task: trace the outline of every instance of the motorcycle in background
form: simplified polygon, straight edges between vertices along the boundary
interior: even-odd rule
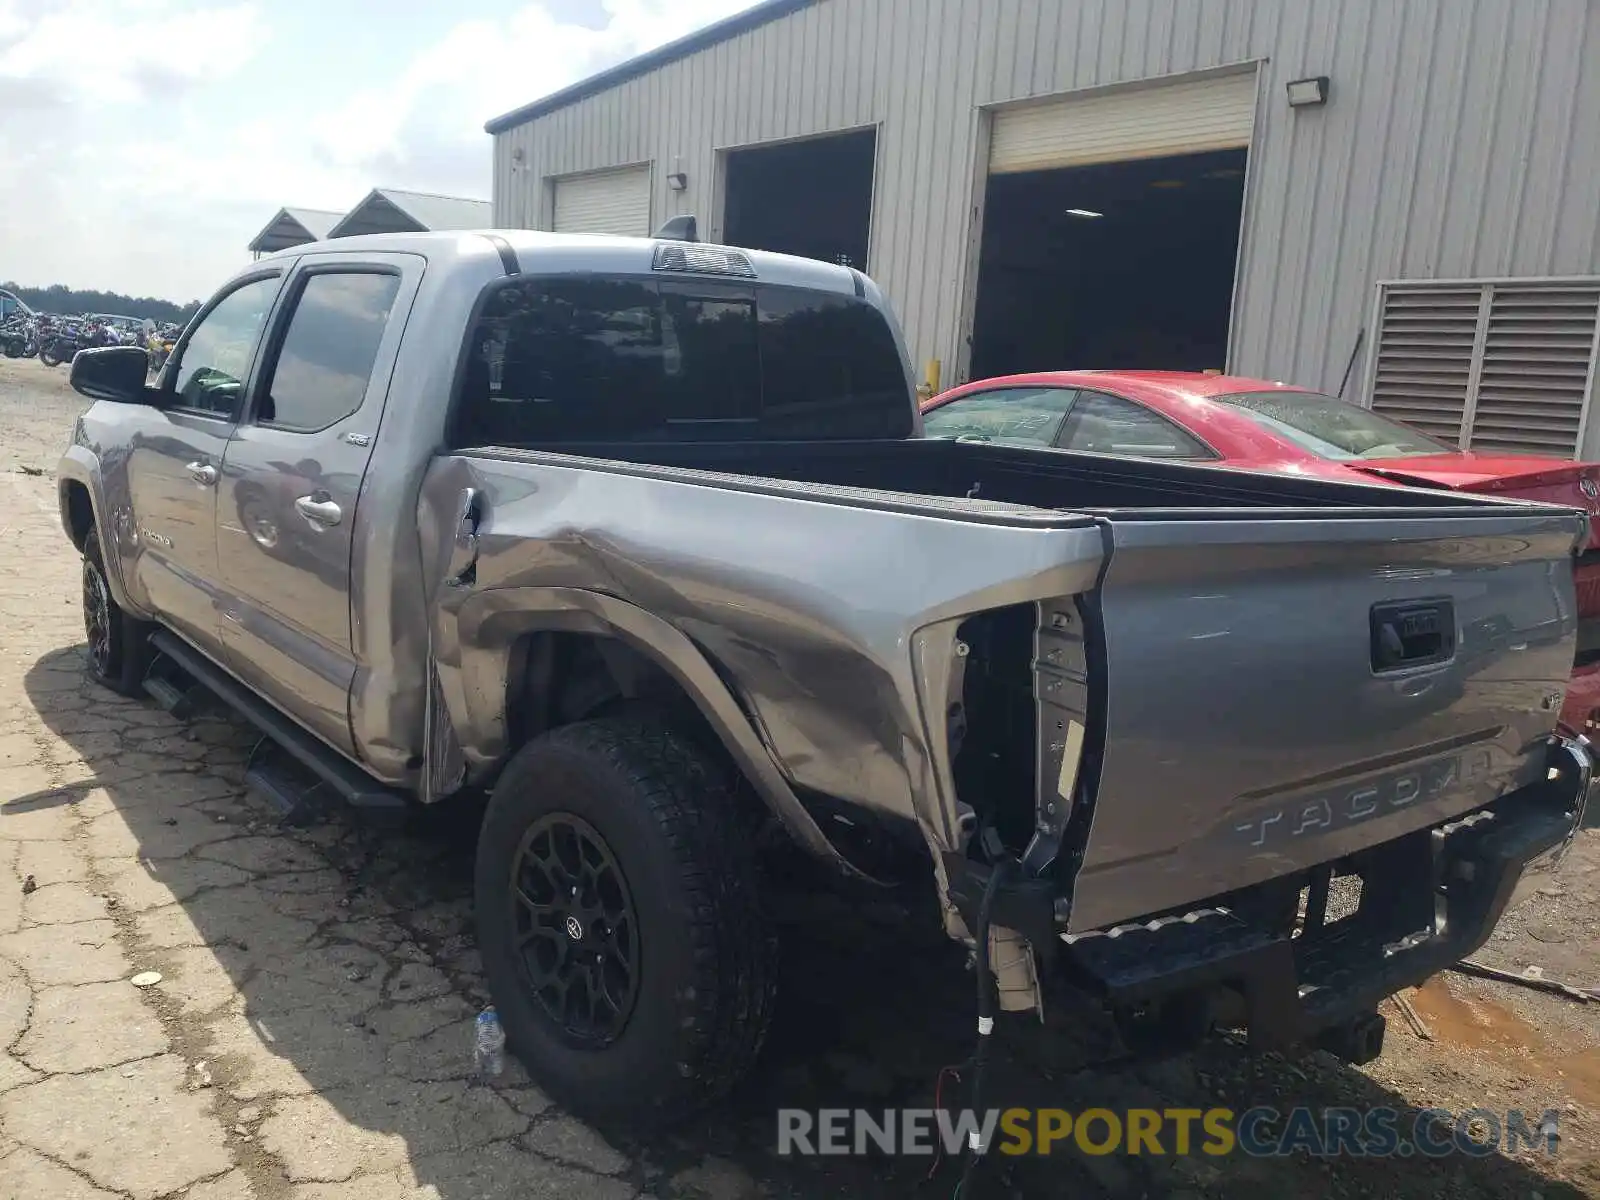
[[[150,369],[152,373],[159,371],[166,363],[175,345],[179,332],[177,328],[172,326],[158,327],[147,334],[144,343],[150,359]]]
[[[41,336],[38,357],[47,366],[54,367],[71,360],[80,349],[120,344],[120,336],[108,326],[78,318],[67,318],[58,325],[50,336]]]
[[[38,357],[45,366],[54,367],[70,361],[80,347],[83,331],[82,324],[70,318],[55,324],[49,332],[41,336]]]
[[[0,324],[0,353],[9,358],[31,358],[38,354],[38,323],[35,317],[17,314]]]

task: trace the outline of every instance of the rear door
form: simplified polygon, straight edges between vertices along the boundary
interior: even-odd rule
[[[290,280],[270,337],[249,407],[227,446],[217,518],[222,604],[222,632],[229,669],[333,746],[353,753],[348,704],[357,658],[351,622],[352,550],[361,486],[376,438],[402,329],[422,273],[423,259],[412,255],[367,253],[344,256],[307,256]]]
[[[1437,824],[1531,781],[1543,770],[1540,744],[1554,726],[1573,659],[1575,629],[1571,556],[1583,520],[1555,510],[1430,511],[1101,513],[1114,547],[1091,615],[1103,638],[1103,750],[1084,855],[1072,892],[1071,928],[1077,932],[1194,903]]]

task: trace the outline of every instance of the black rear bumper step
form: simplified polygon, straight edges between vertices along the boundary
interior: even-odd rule
[[[165,629],[151,634],[151,645],[263,733],[295,761],[325,783],[351,805],[363,809],[398,811],[410,807],[404,796],[376,782],[354,764],[326,746],[265,701],[256,696],[202,654]]]
[[[1350,1042],[1350,1052],[1370,1056],[1373,1038],[1381,1039],[1381,1024],[1373,1026],[1370,1018],[1379,1002],[1403,988],[1417,984],[1477,950],[1490,937],[1527,865],[1571,836],[1574,820],[1571,781],[1541,782],[1509,794],[1468,817],[1414,834],[1381,850],[1413,861],[1402,904],[1398,889],[1373,888],[1378,903],[1340,921],[1293,936],[1262,930],[1222,906],[1081,935],[1059,935],[1072,974],[1112,1006],[1135,1008],[1226,989],[1242,1000],[1251,1049],[1272,1050],[1315,1041]]]
[[[1336,863],[1207,901],[1204,907],[1076,934],[1062,932],[1071,910],[1047,876],[1015,876],[994,889],[993,922],[1019,931],[1039,953],[1045,978],[1097,997],[1114,1011],[1145,1021],[1153,1014],[1229,1013],[1221,1024],[1246,1026],[1251,1049],[1272,1050],[1313,1043],[1360,1063],[1381,1048],[1383,1021],[1374,1014],[1379,1002],[1472,954],[1489,938],[1530,863],[1543,865],[1575,835],[1592,787],[1600,788],[1587,744],[1560,738],[1550,741],[1547,763],[1535,782],[1457,819],[1398,838],[1340,861],[1363,882],[1354,909],[1327,920],[1329,885]],[[987,864],[951,854],[944,861],[951,899],[971,929],[992,870]],[[1298,919],[1293,899],[1303,884],[1306,896]]]

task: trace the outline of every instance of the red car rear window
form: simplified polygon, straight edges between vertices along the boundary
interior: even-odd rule
[[[1392,458],[1457,452],[1457,448],[1437,441],[1416,430],[1371,411],[1324,394],[1298,391],[1268,391],[1216,396],[1211,398],[1244,414],[1258,424],[1320,458],[1336,461]]]

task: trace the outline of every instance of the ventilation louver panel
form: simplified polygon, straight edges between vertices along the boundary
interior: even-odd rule
[[[1576,457],[1583,437],[1585,409],[1592,399],[1596,332],[1600,319],[1600,280],[1499,280],[1434,284],[1403,282],[1383,284],[1370,402],[1374,409],[1463,449]]]
[[[1493,289],[1472,430],[1468,445],[1475,450],[1516,451],[1571,456],[1577,453],[1600,299],[1600,287],[1528,288],[1500,286]]]
[[[1481,296],[1478,286],[1426,290],[1390,290],[1386,295],[1382,318],[1372,408],[1452,444],[1459,440],[1466,404]]]

